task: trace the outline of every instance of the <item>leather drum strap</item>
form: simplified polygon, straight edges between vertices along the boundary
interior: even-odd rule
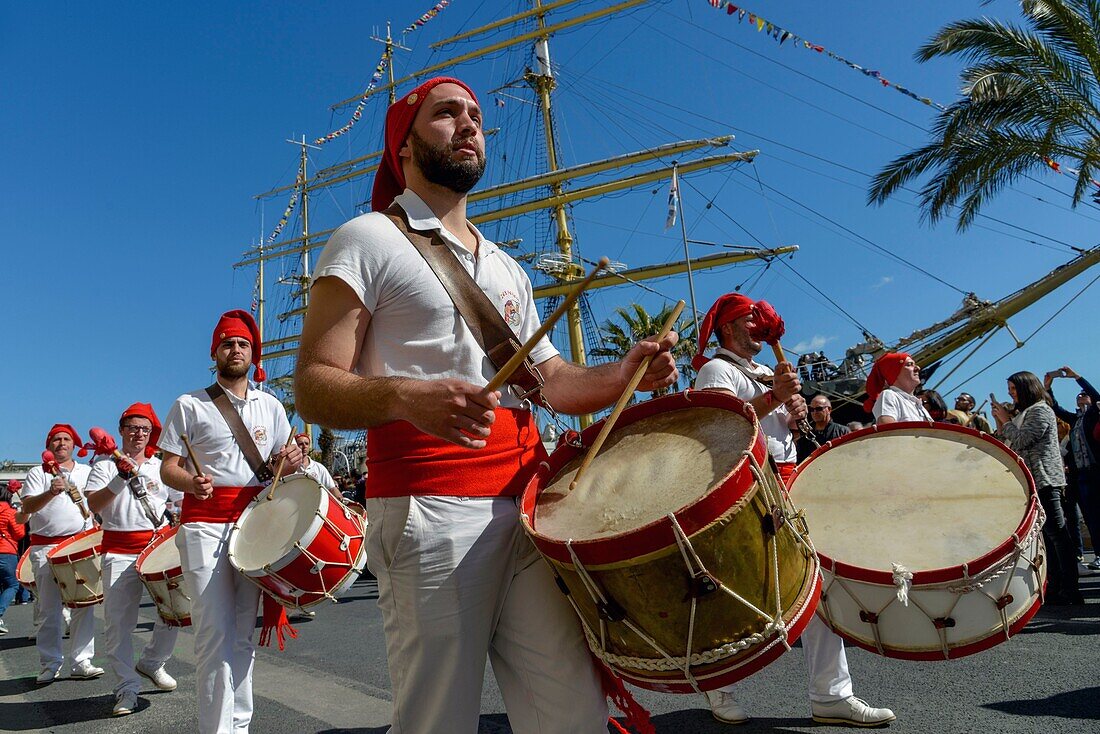
[[[500,370],[520,348],[514,333],[497,309],[465,269],[437,232],[427,232],[411,229],[407,219],[407,213],[395,202],[383,212],[405,236],[422,256],[441,283],[475,338],[495,367]],[[520,399],[530,399],[543,406],[548,407],[541,394],[544,381],[538,370],[528,359],[523,362],[507,381]]]
[[[251,469],[255,472],[256,478],[262,483],[273,479],[273,473],[267,463],[262,457],[249,431],[240,416],[232,405],[230,399],[220,384],[216,383],[206,388],[206,392],[225,420],[229,427],[235,440],[242,452]]]

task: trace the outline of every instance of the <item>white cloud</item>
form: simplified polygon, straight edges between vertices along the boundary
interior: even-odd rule
[[[877,290],[893,282],[894,278],[891,276],[883,276],[879,281],[871,286],[871,290]]]
[[[793,346],[791,350],[797,353],[805,353],[811,351],[817,351],[823,348],[827,343],[836,339],[835,336],[814,335],[811,339],[801,341]]]

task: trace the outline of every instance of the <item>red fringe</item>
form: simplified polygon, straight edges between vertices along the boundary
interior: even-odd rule
[[[599,673],[603,692],[618,709],[625,715],[627,726],[639,734],[657,734],[651,721],[649,712],[640,704],[626,688],[622,681],[603,663],[593,658],[593,662]],[[613,718],[608,720],[624,733],[628,731]]]
[[[273,596],[263,592],[262,596],[263,624],[258,643],[261,646],[270,646],[272,632],[274,632],[280,652],[285,649],[285,637],[297,638],[298,634],[296,629],[290,625],[285,609]]]

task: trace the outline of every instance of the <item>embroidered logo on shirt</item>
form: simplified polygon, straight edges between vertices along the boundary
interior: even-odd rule
[[[268,435],[265,427],[260,426],[253,429],[253,436],[255,443],[259,446],[265,445],[268,441]]]
[[[499,298],[501,304],[501,312],[504,319],[507,324],[514,329],[519,328],[521,321],[520,307],[518,295],[509,290],[505,290],[500,293]]]

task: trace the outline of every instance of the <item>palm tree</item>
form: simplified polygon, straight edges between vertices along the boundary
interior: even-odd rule
[[[934,122],[933,141],[892,161],[873,179],[868,200],[879,205],[906,183],[927,173],[933,174],[920,191],[921,206],[928,220],[935,223],[959,205],[957,228],[961,231],[970,225],[987,199],[1025,175],[1068,165],[1078,169],[1072,204],[1079,203],[1091,187],[1100,158],[1100,3],[1095,0],[1022,0],[1023,27],[986,18],[960,21],[947,25],[917,51],[916,58],[923,62],[939,57],[958,56],[970,64],[961,73],[963,98],[942,111]]]
[[[655,314],[650,314],[641,304],[633,303],[627,308],[617,308],[615,312],[621,320],[621,324],[609,319],[600,327],[604,346],[589,351],[594,356],[615,359],[623,359],[632,346],[639,340],[658,334],[674,308],[672,305],[665,305]],[[681,319],[673,326],[679,335],[679,341],[672,351],[681,372],[681,381],[690,386],[694,375],[690,362],[695,350],[694,326],[691,319],[686,317]],[[665,388],[652,392],[654,398],[669,392],[672,388]]]

